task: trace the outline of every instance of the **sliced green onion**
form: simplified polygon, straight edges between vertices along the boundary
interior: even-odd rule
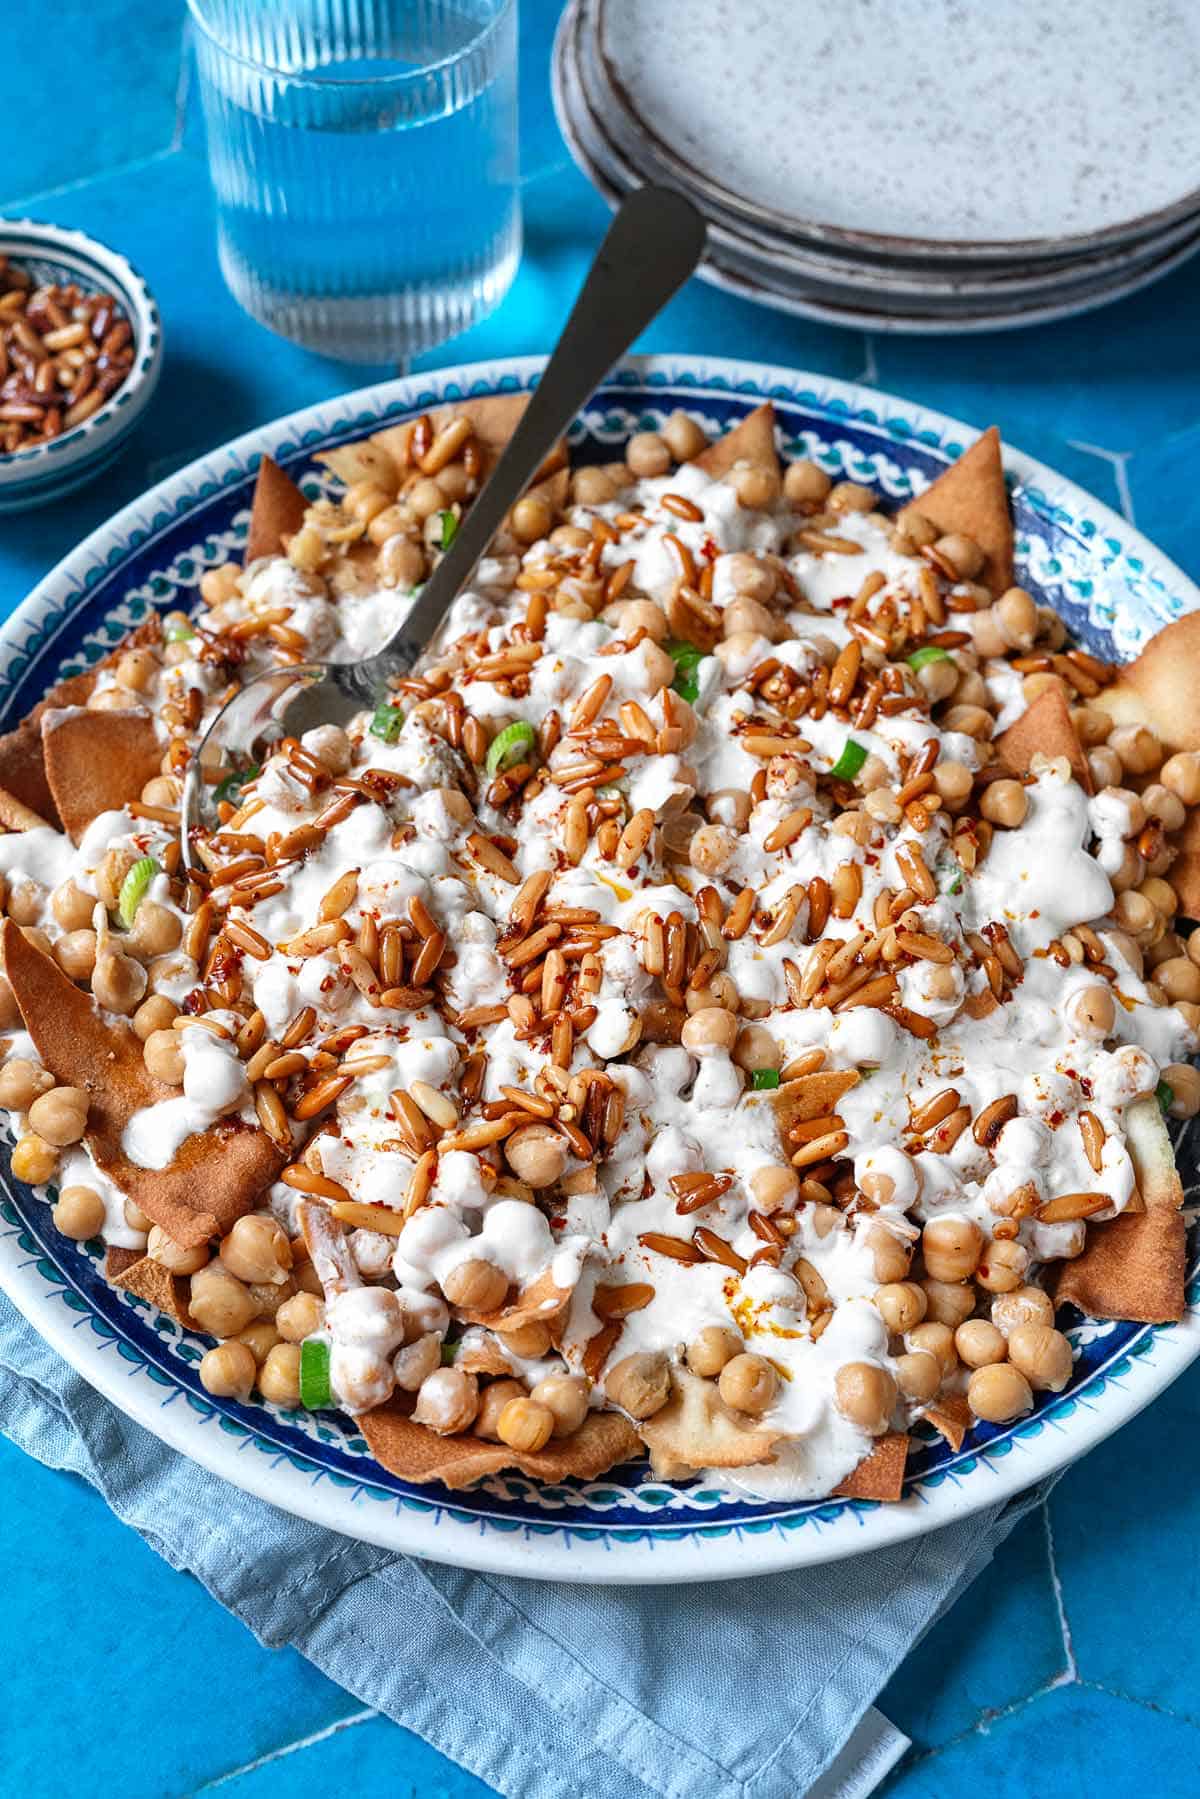
[[[1168,1114],[1171,1106],[1174,1102],[1175,1096],[1174,1090],[1166,1080],[1160,1080],[1156,1088],[1155,1095],[1161,1111],[1164,1116]]]
[[[531,725],[521,719],[503,728],[491,742],[485,760],[486,773],[491,777],[512,768],[525,759],[535,743],[535,734]]]
[[[397,742],[404,720],[404,714],[398,706],[385,703],[377,707],[373,715],[368,728],[370,733],[388,744]]]
[[[866,761],[868,753],[865,747],[852,738],[848,738],[837,760],[829,771],[831,777],[850,782],[858,775]]]
[[[752,1076],[752,1091],[767,1091],[777,1089],[780,1085],[780,1075],[777,1070],[766,1068],[754,1069]]]
[[[196,634],[194,629],[189,623],[177,623],[166,627],[164,634],[165,642],[172,643],[190,641]]]
[[[321,1338],[310,1338],[301,1342],[299,1382],[301,1404],[312,1411],[330,1407],[332,1403],[330,1371],[331,1354],[329,1344]]]
[[[460,1340],[448,1341],[443,1340],[440,1350],[441,1366],[452,1366],[460,1346]]]
[[[121,924],[127,929],[131,927],[139,905],[159,869],[159,864],[153,856],[146,855],[135,862],[125,876],[119,892],[117,909]]]
[[[214,790],[214,799],[217,803],[234,801],[244,786],[257,777],[261,771],[259,765],[252,765],[246,769],[234,771],[223,779]]]
[[[960,871],[944,890],[949,896],[956,896],[961,893],[963,886],[963,877]]]
[[[925,645],[906,658],[909,666],[916,672],[932,663],[943,660],[951,660],[949,652],[940,646],[932,645]]]
[[[453,542],[459,528],[459,520],[451,510],[442,510],[439,514],[439,518],[441,530],[439,546],[442,551],[448,550]]]

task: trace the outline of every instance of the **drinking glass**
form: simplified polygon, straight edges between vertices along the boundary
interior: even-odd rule
[[[521,253],[521,226],[517,174],[516,61],[517,0],[189,0],[203,100],[222,270],[235,299],[259,322],[309,348],[355,363],[401,362],[465,329],[496,306],[508,288]]]

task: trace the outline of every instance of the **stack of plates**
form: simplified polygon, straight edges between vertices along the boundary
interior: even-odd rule
[[[555,44],[554,83],[558,121],[577,161],[609,201],[648,181],[688,193],[710,223],[704,278],[740,295],[829,323],[902,332],[979,331],[1048,322],[1127,296],[1175,268],[1200,248],[1200,11],[1194,0],[1055,0],[1051,7],[1020,0],[921,0],[681,0],[570,0]]]

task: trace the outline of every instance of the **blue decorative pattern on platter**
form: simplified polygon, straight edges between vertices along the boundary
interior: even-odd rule
[[[766,1502],[734,1497],[706,1484],[666,1487],[638,1461],[591,1482],[540,1486],[517,1474],[497,1476],[462,1494],[411,1486],[377,1466],[350,1418],[212,1400],[197,1380],[204,1341],[104,1281],[100,1245],[77,1245],[57,1235],[44,1202],[12,1178],[7,1145],[0,1157],[8,1198],[0,1204],[0,1283],[46,1338],[97,1387],[152,1431],[219,1474],[304,1516],[397,1549],[506,1573],[628,1582],[721,1578],[838,1557],[903,1539],[1005,1498],[1083,1452],[1159,1392],[1200,1350],[1200,1260],[1189,1269],[1189,1311],[1181,1325],[1165,1327],[1077,1319],[1069,1329],[1076,1352],[1075,1374],[1064,1394],[1041,1394],[1036,1412],[1013,1425],[978,1427],[957,1454],[926,1428],[909,1460],[904,1498],[896,1507],[849,1500]],[[266,449],[315,492],[314,452],[445,400],[531,385],[541,364],[531,359],[406,379],[309,410],[227,446],[164,483],[80,546],[19,610],[0,639],[4,727],[22,717],[55,679],[93,663],[151,607],[193,606],[203,571],[237,552],[244,533],[257,458]],[[639,360],[612,375],[571,432],[573,455],[609,457],[613,445],[683,405],[715,436],[766,396],[774,400],[784,447],[900,502],[923,489],[971,438],[967,427],[864,389],[751,364],[658,356]],[[1009,454],[1020,578],[1062,614],[1077,640],[1101,655],[1125,658],[1166,621],[1200,604],[1200,596],[1180,572],[1099,503],[1027,458]]]

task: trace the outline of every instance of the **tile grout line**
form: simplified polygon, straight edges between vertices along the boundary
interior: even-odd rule
[[[1132,451],[1112,451],[1079,440],[1067,440],[1070,447],[1108,462],[1112,466],[1120,509],[1127,522],[1136,527],[1131,490],[1128,478],[1128,464]]]
[[[298,1740],[284,1745],[208,1781],[194,1791],[191,1799],[196,1799],[196,1795],[216,1791],[230,1782],[305,1749],[328,1740],[343,1731],[381,1716],[372,1708],[364,1708]]]
[[[1056,1552],[1047,1499],[1041,1506],[1044,1527],[1049,1573],[1066,1662],[1063,1670],[1048,1686],[1054,1688],[1079,1683],[1080,1678],[1063,1588],[1057,1565]]]
[[[114,165],[60,185],[19,195],[4,201],[3,205],[6,216],[13,216],[13,209],[61,197],[95,185],[114,176],[124,176],[140,172],[179,153],[172,144],[127,163]]]

